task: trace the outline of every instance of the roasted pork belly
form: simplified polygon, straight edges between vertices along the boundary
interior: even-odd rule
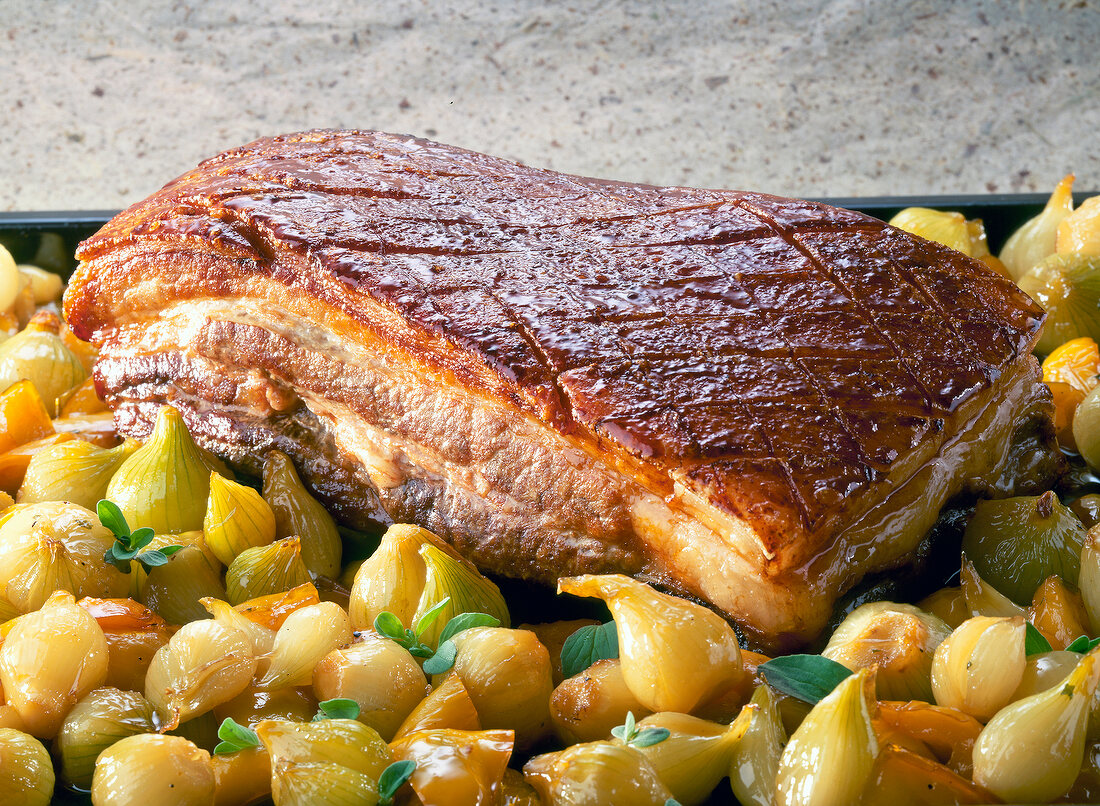
[[[64,304],[73,330],[101,348],[95,379],[124,433],[142,437],[164,401],[179,407],[200,443],[253,473],[266,450],[289,452],[319,497],[344,521],[359,527],[390,520],[416,522],[440,534],[489,572],[544,582],[583,572],[625,572],[707,602],[735,620],[755,642],[774,649],[798,646],[821,630],[837,597],[869,572],[905,565],[947,500],[959,494],[998,495],[1040,489],[1060,467],[1051,438],[1050,399],[1032,354],[1043,312],[1010,282],[973,259],[853,212],[755,193],[641,186],[563,175],[405,136],[359,131],[316,131],[261,140],[215,157],[115,218],[85,244]]]

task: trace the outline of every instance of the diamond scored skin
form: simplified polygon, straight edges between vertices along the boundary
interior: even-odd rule
[[[121,214],[80,247],[82,264],[65,298],[70,323],[103,349],[96,375],[124,433],[143,435],[160,400],[180,407],[199,441],[247,469],[270,446],[286,451],[337,516],[356,525],[386,519],[414,521],[441,534],[488,571],[546,581],[581,572],[624,571],[712,603],[769,648],[795,647],[822,628],[834,599],[869,571],[905,564],[947,499],[963,491],[997,495],[1038,489],[1060,469],[1050,436],[1049,399],[1030,353],[1042,321],[1041,310],[1009,282],[967,257],[854,212],[754,193],[640,186],[561,175],[414,138],[362,131],[315,131],[256,141],[213,158]]]

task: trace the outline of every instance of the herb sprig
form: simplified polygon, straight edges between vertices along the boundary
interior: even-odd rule
[[[147,573],[154,567],[165,565],[169,557],[181,549],[182,545],[171,545],[145,551],[142,550],[150,544],[155,535],[154,530],[148,527],[142,527],[132,532],[121,510],[115,503],[105,499],[97,503],[97,514],[101,523],[115,535],[115,541],[104,555],[104,561],[112,565],[123,573],[129,573],[131,569],[131,562],[136,560]]]
[[[662,742],[669,738],[670,732],[667,728],[651,727],[640,728],[636,723],[632,712],[628,711],[624,724],[613,728],[611,732],[614,737],[620,739],[627,747],[645,748]]]
[[[310,721],[316,722],[331,719],[358,719],[361,709],[356,701],[345,698],[335,698],[319,702],[318,711]]]
[[[457,656],[457,647],[452,640],[455,635],[467,629],[480,626],[499,627],[500,621],[496,617],[483,613],[461,613],[450,619],[441,632],[435,649],[421,641],[421,637],[435,622],[444,608],[450,603],[450,597],[446,597],[421,616],[412,629],[404,627],[399,617],[388,611],[384,611],[377,616],[374,622],[375,631],[404,647],[412,656],[425,659],[422,669],[428,674],[439,674],[452,668]]]
[[[255,731],[238,723],[231,717],[226,717],[218,729],[217,734],[221,742],[214,749],[214,755],[224,755],[260,745],[259,737]]]

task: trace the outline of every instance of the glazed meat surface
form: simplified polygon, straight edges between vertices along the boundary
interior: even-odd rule
[[[411,520],[438,532],[488,571],[545,582],[580,572],[622,571],[710,602],[767,648],[795,647],[820,631],[836,598],[868,572],[904,565],[947,499],[963,492],[997,496],[1038,488],[1057,470],[1046,390],[1030,353],[1042,322],[1042,311],[1011,283],[970,258],[853,212],[755,193],[630,185],[562,175],[418,139],[364,131],[315,131],[257,141],[213,158],[115,218],[80,247],[81,266],[66,295],[66,314],[76,333],[102,348],[95,379],[125,433],[142,436],[163,401],[179,407],[198,441],[247,470],[272,446],[289,452],[323,501],[351,525]]]

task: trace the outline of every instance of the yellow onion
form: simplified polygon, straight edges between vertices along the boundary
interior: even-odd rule
[[[501,784],[501,796],[500,800],[501,806],[540,806],[541,801],[535,789],[527,783],[520,772],[509,767],[505,772]]]
[[[734,749],[729,766],[729,775],[732,790],[738,802],[744,806],[770,806],[774,805],[775,783],[781,756],[787,739],[776,701],[768,685],[760,685],[756,689],[744,713],[749,713],[749,724],[744,735]]]
[[[27,728],[19,713],[12,705],[2,704],[0,707],[0,728],[11,728],[23,732]]]
[[[1071,174],[1063,178],[1056,187],[1041,213],[1027,222],[1009,237],[1000,255],[1001,260],[1009,271],[1012,278],[1018,281],[1034,266],[1045,258],[1055,253],[1059,225],[1073,210],[1072,188],[1075,177]]]
[[[338,806],[377,802],[377,779],[393,759],[390,749],[373,729],[357,721],[344,719],[331,719],[304,724],[276,721],[263,721],[254,728],[271,757],[272,775],[272,793],[276,806]]]
[[[726,621],[707,608],[654,590],[650,586],[621,575],[586,575],[559,580],[558,592],[597,597],[607,602],[615,620],[624,679],[631,691],[648,710],[690,712],[698,705],[742,678],[740,648],[732,629]]]
[[[844,680],[815,706],[791,737],[781,757],[776,780],[776,802],[778,806],[845,806],[858,802],[871,774],[878,748],[871,720],[875,702],[873,671],[862,669]]]
[[[20,806],[47,806],[52,802],[55,780],[54,770],[49,754],[40,741],[24,732],[10,728],[0,728],[0,802]]]
[[[468,690],[484,729],[515,729],[517,748],[526,749],[543,736],[549,724],[549,700],[553,686],[548,652],[530,631],[495,627],[476,627],[459,632],[453,639],[457,650],[454,670]]]
[[[32,503],[54,501],[67,501],[94,511],[99,500],[105,498],[109,482],[122,463],[137,450],[140,444],[135,440],[128,440],[112,448],[102,448],[84,440],[72,439],[49,447],[31,457],[18,497],[19,503]]]
[[[1015,701],[1047,690],[1067,677],[1076,667],[1081,658],[1079,653],[1062,650],[1055,650],[1047,652],[1037,653],[1027,657],[1021,681],[1011,699]]]
[[[439,615],[420,636],[420,640],[430,646],[435,646],[444,627],[452,618],[462,613],[484,613],[496,617],[504,627],[510,626],[509,614],[504,599],[496,585],[479,573],[474,566],[451,551],[445,551],[433,544],[427,543],[420,547],[419,552],[426,569],[425,581],[416,612],[411,623],[416,624],[423,615],[445,599],[449,598],[449,602],[439,611]]]
[[[86,597],[76,603],[93,617],[103,631],[108,649],[108,670],[104,685],[124,690],[142,690],[147,669],[156,651],[166,644],[174,631],[161,617],[143,605],[130,599],[101,599]]]
[[[876,676],[878,697],[891,700],[930,700],[932,692],[930,677],[933,651],[952,631],[941,619],[910,605],[887,602],[873,602],[861,606],[852,611],[836,629],[821,654],[853,670],[873,666],[879,667]]]
[[[889,221],[890,225],[927,239],[944,245],[970,256],[974,256],[975,248],[971,241],[971,235],[967,220],[961,213],[935,210],[921,207],[910,207],[902,210]]]
[[[451,673],[413,708],[394,734],[395,740],[423,730],[451,729],[469,731],[481,731],[481,722],[469,693],[458,674]]]
[[[97,761],[91,789],[92,800],[95,806],[213,806],[215,781],[210,754],[183,737],[144,733],[121,739],[102,752]]]
[[[359,720],[375,729],[384,740],[391,741],[404,720],[425,697],[429,687],[421,668],[405,648],[372,632],[362,634],[360,642],[330,652],[313,668],[312,689],[320,701],[339,698],[354,700],[360,707]]]
[[[1079,589],[1088,618],[1095,629],[1100,629],[1100,526],[1095,526],[1088,531],[1082,546],[1079,579]]]
[[[1061,254],[1073,254],[1089,256],[1100,256],[1100,196],[1094,196],[1084,200],[1079,207],[1063,219],[1058,226],[1056,242],[1056,251]]]
[[[419,549],[426,545],[432,545],[444,552],[453,551],[436,535],[420,527],[408,524],[395,524],[387,529],[374,553],[361,565],[355,575],[350,598],[349,613],[354,629],[370,629],[378,615],[384,611],[394,613],[406,626],[415,623],[415,617],[425,584],[427,570]]]
[[[21,264],[17,267],[19,272],[28,282],[35,304],[42,305],[60,300],[63,287],[63,281],[61,275],[32,264]]]
[[[56,742],[62,776],[73,786],[86,790],[91,787],[96,760],[102,751],[122,738],[140,733],[150,733],[156,730],[153,718],[154,710],[151,704],[137,692],[120,690],[115,688],[98,688],[90,692],[74,706],[62,723]]]
[[[0,311],[7,311],[15,303],[20,287],[20,276],[16,262],[8,250],[0,243]]]
[[[980,615],[994,617],[1012,617],[1025,615],[1024,609],[998,591],[980,576],[972,563],[964,555],[961,576],[963,593],[968,607],[972,615]]]
[[[253,598],[235,606],[235,610],[250,621],[276,632],[291,613],[303,607],[319,603],[320,599],[316,587],[309,581],[288,590]]]
[[[271,770],[270,757],[263,747],[250,747],[233,753],[212,756],[211,760],[215,783],[214,806],[237,806],[264,802],[270,798],[271,790]]]
[[[937,704],[957,709],[985,722],[1011,700],[1022,679],[1026,663],[1025,650],[1025,622],[1022,617],[1000,618],[978,616],[970,619],[958,628],[936,649],[932,667],[932,686]]]
[[[633,806],[664,806],[672,796],[647,759],[637,749],[608,742],[594,742],[573,745],[562,751],[540,755],[529,760],[524,767],[524,776],[539,794],[541,802],[553,806],[603,806],[607,804],[629,804]]]
[[[207,543],[222,564],[228,566],[238,554],[247,549],[268,545],[274,541],[276,536],[275,516],[271,508],[257,492],[251,488],[227,479],[212,471],[210,476],[208,505],[203,524],[203,530]]]
[[[103,632],[93,617],[77,605],[71,593],[58,591],[51,596],[40,610],[20,617],[0,646],[0,680],[7,703],[16,709],[27,727],[27,732],[42,738],[50,738],[56,734],[66,714],[87,693],[103,684],[107,674],[108,652]]]
[[[1072,586],[1077,584],[1080,554],[1085,534],[1085,528],[1071,510],[1061,504],[1052,491],[1042,495],[979,501],[964,534],[963,549],[981,577],[1020,606],[1031,602],[1034,592],[1049,575],[1056,574]]]
[[[339,575],[342,546],[338,530],[330,514],[306,489],[300,480],[292,462],[286,455],[278,451],[271,451],[266,457],[264,467],[263,498],[274,512],[277,537],[297,536],[301,539],[303,560],[312,575],[335,578]]]
[[[106,497],[118,505],[132,528],[148,527],[159,533],[171,534],[202,529],[208,499],[210,471],[218,469],[209,456],[197,446],[191,437],[180,413],[172,406],[164,406],[159,410],[154,428],[147,442],[122,463],[108,485]]]
[[[104,553],[116,542],[112,533],[101,525],[96,514],[75,504],[54,502],[22,505],[9,510],[0,528],[0,587],[4,599],[18,613],[30,612],[39,608],[55,590],[67,590],[78,596],[115,597],[124,596],[130,587],[129,577],[104,561]]]
[[[1095,652],[1082,658],[1072,673],[1061,682],[1046,691],[1020,700],[1004,708],[993,717],[980,734],[973,750],[974,781],[1005,801],[1044,803],[1059,797],[1071,787],[1082,765],[1089,708],[1100,678],[1100,669]]]
[[[444,729],[417,732],[391,744],[395,761],[412,760],[416,765],[409,782],[422,806],[492,806],[501,802],[503,779],[512,750],[514,734],[507,730],[467,731]]]
[[[1090,529],[1100,523],[1100,494],[1091,493],[1079,497],[1070,504],[1070,508],[1078,517],[1082,522],[1085,527]]]
[[[616,726],[622,724],[628,712],[639,718],[649,715],[649,710],[632,694],[623,677],[621,665],[618,659],[599,660],[585,670],[559,684],[551,694],[550,713],[557,735],[567,744],[605,739],[611,735],[611,730]]]
[[[941,620],[952,629],[956,628],[971,615],[962,587],[945,587],[934,592],[920,601],[917,606],[923,611],[935,616]]]
[[[251,681],[256,665],[248,639],[243,633],[212,620],[201,620],[184,625],[154,657],[146,676],[145,696],[154,706],[167,729],[173,729],[181,723],[237,696]]]
[[[1046,579],[1036,591],[1029,613],[1031,623],[1044,635],[1053,646],[1062,647],[1068,646],[1080,636],[1090,632],[1089,622],[1081,597],[1076,593],[1070,590],[1059,576],[1051,576]]]
[[[276,631],[251,620],[223,600],[211,597],[203,597],[200,602],[207,612],[218,622],[230,629],[238,630],[247,637],[253,655],[257,657],[269,654],[274,646]]]
[[[1100,468],[1100,386],[1097,386],[1083,398],[1074,415],[1072,427],[1074,440],[1077,450],[1089,465],[1093,469]]]
[[[674,798],[684,806],[695,806],[705,801],[729,771],[734,751],[749,725],[752,711],[745,711],[729,725],[711,722],[688,715],[672,712],[657,713],[638,722],[640,729],[664,729],[669,731],[668,737],[654,744],[638,748],[647,758]]]
[[[227,595],[221,579],[220,566],[203,552],[200,546],[193,544],[185,544],[185,535],[168,535],[150,544],[150,548],[184,544],[180,550],[169,556],[166,564],[150,569],[141,588],[141,597],[145,604],[171,623],[182,624],[207,617],[207,612],[200,601],[205,598],[224,599]]]
[[[878,755],[861,806],[897,806],[899,799],[907,803],[935,805],[942,804],[983,804],[997,802],[993,795],[943,764],[917,752],[898,745],[886,745]]]
[[[258,597],[285,592],[311,581],[309,573],[302,559],[300,540],[296,537],[280,539],[269,545],[246,550],[237,555],[226,571],[226,585],[229,601],[235,605]]]
[[[330,602],[322,602],[295,611],[289,615],[276,634],[267,671],[257,683],[257,687],[273,689],[288,686],[311,686],[314,667],[331,651],[348,644],[353,636],[346,612],[337,604]]]
[[[1100,318],[1096,315],[1100,300],[1100,257],[1065,254],[1054,254],[1038,263],[1018,280],[1021,289],[1035,300],[1047,313],[1041,337],[1035,348],[1042,353],[1048,353],[1067,341],[1082,337],[1100,338]]]
[[[44,311],[35,315],[25,329],[0,344],[0,392],[21,380],[29,380],[38,391],[51,417],[56,417],[59,409],[58,401],[86,379],[87,375],[81,362],[65,345],[59,335],[61,323],[56,314]]]
[[[274,690],[262,689],[255,686],[250,686],[232,699],[215,707],[213,713],[217,726],[230,717],[240,724],[251,727],[265,720],[274,720],[294,722],[309,722],[318,711],[318,700],[304,688],[288,687]]]

